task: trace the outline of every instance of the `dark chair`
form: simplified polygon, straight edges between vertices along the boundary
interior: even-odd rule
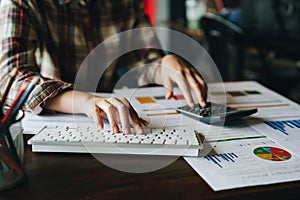
[[[245,74],[245,72],[248,68],[247,58],[250,57],[248,53],[249,48],[254,49],[256,53],[255,56],[255,65],[259,70],[253,77],[260,82],[283,94],[288,95],[289,90],[297,87],[300,88],[300,56],[298,52],[300,52],[300,37],[291,36],[286,33],[275,33],[269,32],[260,33],[254,30],[252,31],[247,31],[238,25],[218,15],[208,13],[202,17],[200,23],[207,39],[209,53],[216,64],[224,80],[238,80],[248,78]],[[293,67],[287,67],[286,62],[280,62],[284,59],[289,61]],[[271,51],[276,57],[269,58],[269,55]],[[300,93],[297,98],[300,100]]]
[[[235,56],[240,59],[243,58],[242,52],[240,49],[243,48],[240,41],[244,41],[244,30],[240,27],[234,23],[220,16],[211,13],[207,13],[201,18],[200,23],[201,27],[205,34],[207,40],[209,53],[212,58],[217,66],[224,80],[227,80],[231,78],[237,79],[241,77],[242,69],[238,66],[240,61],[235,59],[235,62],[239,62],[234,64],[233,74],[231,73],[229,64],[231,55],[230,56],[229,50],[230,44],[235,47],[235,52],[240,55]]]

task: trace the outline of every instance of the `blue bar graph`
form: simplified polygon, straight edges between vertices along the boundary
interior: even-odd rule
[[[236,158],[237,160],[238,156],[234,153],[221,153],[223,154],[207,155],[203,157],[205,158],[209,161],[221,168],[223,168],[222,164],[226,162],[226,163],[230,162],[234,163]]]
[[[300,119],[298,120],[292,120],[276,121],[267,121],[263,123],[267,124],[270,127],[281,132],[286,135],[289,135],[288,130],[287,132],[286,127],[289,127],[295,129],[300,129]]]

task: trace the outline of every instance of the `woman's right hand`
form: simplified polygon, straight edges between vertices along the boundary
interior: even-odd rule
[[[90,108],[88,109],[86,114],[91,118],[102,128],[104,127],[103,118],[106,118],[109,122],[112,132],[117,133],[121,131],[125,134],[130,134],[130,128],[132,125],[135,129],[136,133],[140,134],[144,133],[143,127],[147,125],[146,121],[139,117],[137,113],[130,103],[126,98],[105,98],[101,97],[93,96],[89,101]],[[121,124],[122,130],[120,128],[118,124]]]
[[[93,119],[101,128],[104,128],[103,118],[105,118],[109,121],[112,132],[117,133],[121,131],[126,134],[130,134],[130,126],[134,127],[137,134],[143,134],[144,132],[143,128],[147,125],[146,121],[139,117],[137,113],[130,103],[126,98],[110,98],[95,96],[88,93],[73,90],[69,90],[64,92],[53,98],[48,101],[46,105],[46,109],[54,110],[59,112],[77,114],[85,114],[89,117]]]

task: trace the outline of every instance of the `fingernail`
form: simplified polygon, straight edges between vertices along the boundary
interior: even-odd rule
[[[98,127],[99,125],[100,129],[103,129],[104,128],[103,124],[99,124],[98,122]]]
[[[167,94],[165,95],[165,99],[170,99],[172,97],[172,93]]]
[[[136,131],[138,134],[143,134],[144,132],[143,128],[142,127],[138,127],[137,126]]]
[[[131,132],[129,128],[127,127],[125,128],[123,128],[123,133],[128,134],[132,133]]]
[[[114,133],[119,133],[119,131],[118,127],[114,127],[113,130]]]
[[[194,108],[195,105],[194,102],[190,102],[189,104],[191,108]]]

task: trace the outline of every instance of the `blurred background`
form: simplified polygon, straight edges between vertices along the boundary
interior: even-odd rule
[[[207,50],[219,69],[224,81],[254,80],[259,82],[281,94],[299,103],[300,101],[300,1],[294,0],[145,0],[145,10],[153,26],[170,28],[186,34],[198,41]],[[169,40],[168,36],[162,36]],[[170,43],[171,46],[176,44]]]

